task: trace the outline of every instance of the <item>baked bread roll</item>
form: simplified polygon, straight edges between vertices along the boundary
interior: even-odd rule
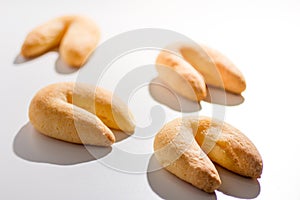
[[[26,58],[33,58],[43,54],[54,48],[59,48],[59,52],[62,59],[65,63],[72,67],[78,68],[85,64],[87,60],[96,47],[99,41],[100,37],[100,32],[98,26],[90,19],[86,17],[77,15],[71,15],[69,16],[64,16],[53,19],[37,27],[30,32],[27,36],[23,44],[21,51],[21,55]]]
[[[161,51],[156,60],[156,68],[160,79],[165,82],[168,86],[179,94],[193,101],[199,101],[204,99],[207,95],[206,84],[223,89],[232,93],[239,94],[243,92],[246,88],[246,83],[242,74],[234,64],[229,59],[219,52],[213,49],[203,45],[197,46],[190,44],[174,44],[169,46],[166,48],[175,52],[165,51]]]
[[[214,49],[204,45],[200,45],[200,47],[195,47],[191,45],[182,45],[179,50],[186,61],[190,63],[198,72],[202,74],[205,80],[206,84],[221,88],[223,88],[227,91],[237,94],[241,94],[246,88],[246,84],[244,76],[238,68],[224,55],[218,51]]]
[[[132,115],[126,105],[121,100],[114,96],[114,99],[111,92],[99,87],[95,87],[80,83],[65,82],[50,85],[40,90],[34,97],[31,102],[29,109],[29,118],[31,123],[37,130],[43,134],[54,138],[73,143],[94,145],[105,146],[109,146],[115,142],[115,137],[110,129],[110,128],[120,130],[130,134],[134,132],[135,125],[134,124]]]
[[[157,160],[169,171],[178,177],[207,192],[212,192],[220,186],[221,181],[217,171],[211,161],[216,163],[231,171],[247,177],[259,178],[262,172],[263,165],[261,156],[251,141],[237,129],[228,124],[213,120],[207,117],[186,117],[176,119],[166,124],[157,134],[154,141],[154,149]]]
[[[194,138],[193,132],[193,128],[189,120],[178,118],[168,123],[159,131],[155,137],[154,143],[154,147],[155,155],[157,159],[161,164],[165,168],[172,173],[181,179],[193,185],[198,188],[210,193],[217,189],[221,185],[221,181],[217,171],[213,164],[207,156],[202,150]]]
[[[159,78],[165,82],[168,85],[175,91],[181,95],[191,100],[196,101],[201,101],[207,96],[206,87],[203,76],[197,72],[192,66],[177,55],[171,53],[166,51],[161,51],[157,58],[156,63],[156,68],[159,74]]]
[[[212,161],[225,168],[240,175],[253,178],[259,178],[261,175],[263,167],[262,159],[257,149],[253,143],[240,131],[227,123],[214,120],[208,117],[202,117],[198,118],[191,119],[192,126],[197,127],[195,134],[195,138],[198,143],[202,149],[208,156]]]

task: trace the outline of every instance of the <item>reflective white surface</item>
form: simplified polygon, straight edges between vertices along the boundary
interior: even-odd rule
[[[268,199],[300,199],[300,193],[298,186],[300,163],[297,155],[300,150],[299,139],[299,78],[300,14],[300,3],[296,1],[232,1],[109,1],[43,1],[31,0],[25,1],[9,0],[1,1],[0,62],[1,123],[2,127],[0,143],[0,199],[148,199],[230,199],[245,198]],[[228,56],[242,70],[247,82],[247,89],[242,95],[243,99],[237,98],[231,102],[237,106],[226,106],[225,120],[245,133],[259,149],[264,162],[263,176],[258,181],[242,178],[219,168],[224,185],[212,195],[207,194],[178,179],[162,169],[154,172],[134,174],[121,172],[110,168],[102,163],[118,148],[133,152],[145,152],[151,154],[152,148],[152,140],[139,140],[135,137],[125,137],[119,134],[120,140],[111,148],[92,148],[94,157],[82,146],[57,141],[38,134],[29,123],[27,113],[31,98],[42,86],[61,81],[75,81],[79,71],[74,71],[62,65],[55,51],[24,63],[18,56],[21,45],[27,33],[35,26],[53,17],[70,13],[79,13],[88,15],[98,23],[102,31],[102,42],[122,32],[140,28],[161,28],[173,30],[218,49]],[[137,117],[137,121],[141,127],[146,127],[153,122],[151,110],[155,113],[166,112],[162,119],[166,122],[182,114],[158,102],[151,96],[147,87],[137,91],[129,105]],[[107,77],[103,79],[103,86],[111,90],[115,81],[133,66],[153,64],[157,52],[144,52],[128,55],[114,65],[119,70],[108,72]],[[212,104],[208,102],[201,102],[200,114],[211,116]],[[145,167],[148,169],[158,164],[150,154]],[[159,105],[162,110],[155,110]],[[150,136],[154,133],[144,133]]]

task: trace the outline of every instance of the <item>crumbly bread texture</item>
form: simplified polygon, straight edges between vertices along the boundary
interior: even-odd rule
[[[247,177],[260,178],[263,166],[261,156],[251,141],[237,129],[226,123],[214,120],[207,117],[185,117],[176,119],[166,124],[157,134],[154,141],[154,145],[155,155],[158,160],[166,169],[180,178],[207,192],[212,192],[220,186],[221,181],[217,171],[211,161],[216,163],[231,171]]]
[[[59,48],[59,52],[62,59],[65,63],[72,67],[78,68],[85,64],[89,57],[97,46],[100,39],[100,31],[97,25],[90,19],[86,17],[77,15],[71,15],[69,16],[64,16],[53,19],[33,29],[27,36],[24,42],[21,50],[21,54],[26,58],[33,58],[43,54],[54,48]]]
[[[190,183],[198,188],[210,193],[212,192],[220,186],[221,182],[220,178],[216,169],[213,164],[207,156],[202,150],[194,138],[192,127],[189,121],[184,120],[180,119],[176,119],[168,123],[159,131],[155,137],[154,143],[154,147],[155,155],[158,161],[169,171],[181,179],[185,181]]]
[[[108,146],[115,142],[115,137],[110,129],[110,128],[120,130],[129,133],[133,133],[135,127],[132,115],[127,106],[110,92],[102,88],[79,83],[65,82],[50,85],[40,90],[34,97],[31,102],[29,109],[29,119],[33,126],[41,133],[54,138],[73,143],[95,145],[104,146]]]
[[[192,126],[194,127],[195,133],[195,138],[198,143],[204,151],[212,161],[229,170],[243,176],[255,178],[259,178],[261,175],[263,167],[262,159],[257,149],[253,143],[240,131],[226,122],[222,122],[214,120],[208,117],[200,117],[200,119],[198,118],[191,119]]]

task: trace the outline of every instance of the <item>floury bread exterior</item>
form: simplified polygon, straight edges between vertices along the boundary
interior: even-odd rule
[[[243,75],[239,69],[223,54],[215,49],[204,45],[200,45],[199,47],[195,47],[191,45],[182,45],[179,49],[184,59],[192,65],[198,72],[202,74],[207,84],[211,85],[216,87],[223,88],[227,91],[237,94],[241,94],[246,88],[246,84],[245,79]]]
[[[77,15],[70,15],[68,16],[64,16],[53,19],[37,27],[30,32],[27,36],[24,42],[21,50],[21,54],[26,58],[33,58],[37,56],[41,55],[55,48],[59,48],[59,52],[62,59],[65,63],[72,67],[78,68],[85,64],[87,60],[97,46],[100,39],[100,31],[97,25],[90,19],[86,17]]]
[[[194,101],[200,101],[205,98],[207,94],[206,89],[206,85],[203,76],[196,71],[192,66],[177,55],[166,51],[162,51],[158,56],[156,60],[156,68],[158,72],[160,78],[166,83],[174,90],[181,95],[185,97]]]
[[[213,120],[207,117],[185,117],[183,118],[178,118],[166,124],[155,136],[154,145],[155,156],[162,166],[175,175],[185,181],[207,192],[212,192],[221,185],[221,181],[213,162],[218,164],[229,170],[244,176],[255,178],[260,178],[263,166],[261,157],[257,149],[249,139],[237,129],[228,124]]]
[[[115,137],[110,128],[120,130],[130,134],[134,132],[135,126],[133,121],[133,117],[128,108],[120,99],[112,95],[112,93],[102,88],[79,83],[65,82],[63,83],[58,83],[47,86],[39,91],[34,97],[31,102],[29,110],[29,118],[31,123],[37,130],[43,134],[54,138],[73,143],[94,145],[103,146],[109,146],[115,142]]]
[[[180,44],[174,44],[169,46],[159,54],[156,60],[156,68],[159,78],[167,84],[172,89],[179,94],[193,101],[201,101],[207,96],[206,84],[223,89],[231,93],[240,94],[246,89],[246,83],[243,75],[235,65],[224,55],[218,51],[209,47],[202,45],[183,44],[179,43]]]

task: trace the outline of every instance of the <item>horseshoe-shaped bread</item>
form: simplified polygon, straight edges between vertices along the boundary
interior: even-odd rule
[[[30,32],[27,36],[24,42],[21,50],[21,54],[26,58],[32,58],[43,54],[52,49],[59,47],[59,52],[62,59],[65,62],[69,65],[77,68],[82,66],[87,60],[90,55],[94,50],[99,42],[100,36],[100,32],[97,26],[93,21],[86,17],[82,16],[74,15],[64,16],[53,19],[37,27]]]
[[[54,138],[73,143],[95,145],[104,146],[108,146],[115,142],[115,137],[109,128],[120,130],[128,133],[132,133],[135,127],[132,115],[127,106],[110,92],[102,88],[79,83],[65,82],[50,85],[40,90],[32,100],[29,109],[29,119],[33,126],[41,133]]]
[[[220,178],[214,166],[210,160],[228,169],[241,175],[256,178],[260,177],[262,170],[262,160],[260,155],[253,143],[243,134],[240,131],[228,124],[213,120],[207,117],[185,117],[176,119],[166,124],[157,134],[154,141],[154,147],[155,155],[159,162],[169,171],[182,179],[207,192],[212,192],[219,187],[221,183]]]
[[[207,192],[212,192],[220,186],[221,182],[220,178],[216,169],[214,165],[200,147],[194,138],[192,125],[190,121],[185,119],[178,118],[168,123],[159,131],[155,137],[154,143],[154,147],[155,155],[157,159],[161,164],[164,167],[169,171],[181,179]]]
[[[200,101],[206,97],[206,84],[216,87],[223,88],[228,91],[234,93],[239,94],[245,90],[246,86],[245,80],[242,74],[232,62],[221,53],[213,49],[203,45],[202,46],[198,46],[186,44],[175,44],[170,46],[167,48],[177,53],[177,55],[171,52],[163,51],[159,54],[156,60],[156,67],[159,77],[176,92],[189,99],[195,101]]]

